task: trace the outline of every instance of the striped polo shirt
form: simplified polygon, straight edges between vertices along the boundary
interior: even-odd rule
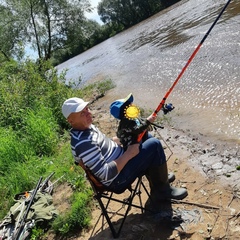
[[[82,160],[85,166],[90,169],[90,170],[104,185],[109,186],[113,180],[117,177],[118,173],[116,165],[113,161],[123,154],[123,148],[109,138],[104,135],[97,127],[92,124],[89,129],[82,131],[74,129],[71,129],[70,133],[71,137],[71,145],[72,153],[76,162]]]

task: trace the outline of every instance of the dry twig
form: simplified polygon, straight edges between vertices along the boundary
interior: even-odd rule
[[[203,204],[192,202],[185,201],[179,200],[171,200],[172,203],[181,204],[186,204],[193,205],[206,208],[211,209],[220,209],[220,207],[216,206],[209,205]]]

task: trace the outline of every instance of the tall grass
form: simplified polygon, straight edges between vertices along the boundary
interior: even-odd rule
[[[68,182],[73,188],[75,192],[72,197],[72,210],[63,216],[59,216],[54,226],[60,229],[64,229],[59,233],[64,234],[78,226],[83,227],[88,226],[91,197],[90,191],[86,186],[84,177],[82,171],[73,166],[73,160],[70,148],[68,131],[69,127],[61,112],[61,105],[67,98],[75,96],[83,98],[87,100],[91,100],[91,96],[98,94],[103,94],[113,86],[111,80],[106,80],[99,83],[89,85],[84,87],[74,88],[70,85],[65,85],[65,73],[58,75],[55,69],[50,66],[47,62],[36,63],[29,61],[22,63],[18,63],[14,61],[1,63],[0,74],[0,173],[0,220],[4,217],[9,210],[10,206],[14,203],[13,198],[16,194],[27,190],[31,190],[36,184],[40,176],[47,177],[51,172],[55,172],[53,181],[60,178],[59,182]]]
[[[31,143],[32,146],[34,146],[35,155],[39,156],[40,155],[49,155],[53,154],[56,150],[58,142],[58,137],[59,127],[54,117],[51,109],[40,104],[34,109],[28,109],[26,112],[26,116],[23,121],[24,123],[24,127],[21,132],[23,132],[27,141]]]

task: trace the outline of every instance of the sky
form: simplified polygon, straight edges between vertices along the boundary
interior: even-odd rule
[[[100,3],[100,0],[90,0],[90,3],[91,5],[94,9],[92,13],[85,13],[85,15],[88,19],[92,19],[96,21],[100,24],[104,24],[103,23],[100,19],[100,18],[97,13],[97,6],[99,1]],[[27,46],[25,49],[26,53],[26,57],[27,56],[32,59],[37,59],[38,56],[36,52],[31,49],[30,46]]]
[[[97,6],[100,1],[101,0],[90,0],[90,3],[91,5],[94,9],[92,13],[86,13],[85,16],[90,19],[96,20],[99,24],[103,24],[98,15],[97,10]]]

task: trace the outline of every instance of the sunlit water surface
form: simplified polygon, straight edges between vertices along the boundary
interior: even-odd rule
[[[138,106],[155,109],[175,80],[223,7],[227,1],[219,0],[191,0],[187,1],[183,0],[177,4],[129,29],[58,66],[59,72],[68,68],[67,77],[68,81],[74,81],[81,77],[84,82],[110,77],[118,86],[110,93],[109,104],[116,99],[125,97],[128,93],[132,92]],[[187,129],[224,140],[232,140],[239,144],[240,134],[240,33],[240,1],[233,0],[211,32],[178,83],[169,96],[166,102],[171,102],[175,107],[174,111],[169,114],[172,119],[179,128]]]

